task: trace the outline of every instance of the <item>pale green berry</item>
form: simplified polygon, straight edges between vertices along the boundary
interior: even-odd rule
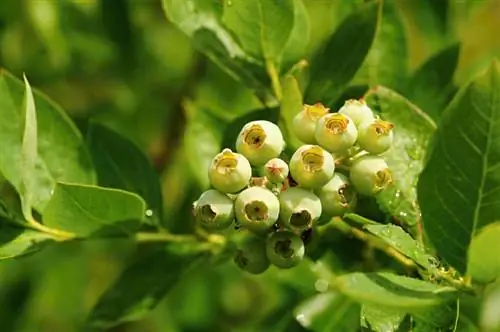
[[[357,129],[353,121],[348,116],[337,113],[332,113],[324,116],[318,120],[315,133],[315,137],[318,144],[325,149],[332,153],[341,154],[347,152],[347,150],[353,146],[357,139],[358,133]]]
[[[333,176],[335,168],[335,163],[332,155],[318,145],[304,145],[299,147],[292,156],[289,164],[290,168],[290,174],[296,183],[305,188],[319,188],[326,184]]]
[[[325,107],[322,103],[317,103],[313,105],[309,105],[305,104],[302,111],[297,114],[293,119],[292,128],[295,134],[299,140],[307,144],[316,144],[315,135],[316,124],[319,118],[320,118],[328,113],[330,109]]]
[[[321,202],[324,216],[330,218],[336,216],[343,216],[346,212],[353,211],[357,203],[357,195],[348,178],[344,175],[339,173],[335,173],[332,179],[324,186],[316,191],[317,194]]]
[[[305,247],[301,238],[293,232],[287,231],[279,231],[272,234],[267,240],[266,250],[267,256],[272,264],[283,269],[287,269],[298,265],[303,259],[305,252]]]
[[[349,178],[352,184],[358,193],[369,196],[376,194],[387,187],[392,181],[392,177],[388,166],[385,160],[381,157],[368,155],[359,158],[351,165]]]
[[[284,160],[277,158],[273,158],[266,163],[264,167],[264,172],[266,177],[270,182],[275,184],[284,182],[287,177],[289,173],[289,169],[288,165]]]
[[[247,186],[252,175],[252,170],[249,162],[242,154],[234,153],[229,149],[224,149],[221,153],[217,154],[213,159],[209,169],[209,180],[213,187],[218,190],[225,193],[235,193],[240,191]]]
[[[271,122],[264,120],[256,120],[248,123],[244,125],[239,134],[236,141],[236,150],[245,156],[253,166],[262,166],[269,160],[277,157],[281,154],[285,147],[285,142],[282,134],[278,126]]]
[[[255,233],[261,234],[270,231],[278,219],[279,215],[279,200],[270,190],[260,187],[255,186],[246,189],[238,195],[235,201],[235,212],[236,218],[240,225]]]
[[[393,142],[393,130],[394,126],[392,123],[379,119],[377,119],[371,122],[366,122],[362,123],[359,127],[358,143],[361,148],[372,154],[380,154],[386,152],[391,146]]]
[[[356,126],[357,126],[364,122],[372,122],[375,118],[373,111],[369,107],[363,99],[359,100],[353,99],[348,99],[340,109],[337,113],[343,114],[347,116],[353,120]]]
[[[267,256],[266,249],[266,240],[256,236],[248,235],[242,242],[238,247],[234,260],[237,266],[241,269],[252,274],[260,274],[266,271],[270,267],[270,262]]]
[[[196,219],[200,226],[208,230],[222,230],[228,228],[234,220],[233,200],[226,195],[216,190],[211,189],[202,193],[198,200],[195,203],[193,211]]]
[[[312,192],[298,187],[290,187],[279,195],[280,209],[280,220],[284,225],[297,230],[304,230],[313,226],[320,217],[322,213],[322,205],[319,197]]]

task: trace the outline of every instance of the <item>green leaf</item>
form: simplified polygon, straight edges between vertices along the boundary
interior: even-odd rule
[[[89,326],[107,329],[125,322],[139,320],[156,307],[160,301],[192,267],[194,263],[204,257],[199,254],[177,254],[168,250],[154,252],[146,257],[144,257],[128,266],[118,279],[100,298],[92,310],[87,321]]]
[[[394,332],[398,331],[400,325],[403,321],[405,319],[406,313],[399,310],[394,310],[393,308],[389,308],[373,306],[363,305],[361,309],[361,326],[368,329],[374,332]]]
[[[38,91],[33,91],[37,114],[35,119],[34,108],[26,108],[22,107],[31,103],[25,103],[25,84],[3,70],[0,73],[0,119],[10,119],[6,121],[0,121],[0,171],[19,193],[25,194],[28,188],[22,189],[27,183],[30,187],[29,196],[30,206],[34,207],[38,212],[43,212],[45,206],[51,197],[57,181],[63,181],[88,184],[95,184],[95,174],[90,157],[80,134],[75,126],[64,112],[54,103]],[[33,165],[33,148],[37,149],[37,155],[33,172],[28,171]],[[37,134],[36,145],[33,137],[33,133]],[[25,119],[27,110],[29,118]],[[30,178],[26,182],[25,176]],[[37,129],[32,128],[36,124]],[[25,125],[28,129],[25,133]]]
[[[94,186],[58,183],[53,196],[46,208],[43,217],[44,224],[50,227],[72,232],[81,237],[96,236],[129,235],[137,231],[145,216],[146,204],[143,199],[135,194],[121,190]]]
[[[428,270],[433,269],[430,259],[431,257],[425,250],[421,243],[415,240],[406,232],[400,227],[392,224],[376,225],[365,225],[364,229],[383,240],[391,246],[421,266]]]
[[[468,254],[468,269],[467,273],[475,281],[485,283],[491,282],[500,277],[500,256],[496,254],[500,252],[500,222],[496,222],[484,227],[478,234],[474,236],[471,242]]]
[[[294,24],[294,0],[256,0],[252,1],[240,0],[232,0],[230,1],[224,1],[224,9],[222,20],[226,27],[236,35],[239,42],[244,50],[254,57],[279,63],[280,57],[287,43]]]
[[[294,23],[287,42],[283,52],[281,69],[283,73],[287,71],[307,54],[307,47],[309,43],[311,30],[308,11],[302,0],[294,0]]]
[[[418,177],[423,167],[426,148],[436,128],[432,120],[402,96],[395,92],[384,87],[378,87],[369,91],[365,96],[366,101],[373,110],[382,118],[394,124],[394,142],[391,149],[382,155],[388,164],[392,174],[393,182],[387,189],[378,194],[376,198],[382,208],[404,225],[417,228],[420,220],[420,211],[418,206],[416,185]]]
[[[123,136],[104,126],[97,123],[92,123],[89,127],[86,138],[93,160],[98,175],[99,185],[103,187],[116,188],[136,193],[144,199],[153,213],[152,220],[161,220],[163,211],[163,202],[159,176],[146,156],[135,144]]]
[[[184,140],[188,165],[194,175],[202,190],[208,189],[210,185],[208,175],[208,169],[215,155],[221,151],[220,144],[222,137],[222,127],[227,124],[222,120],[213,116],[207,109],[198,109],[191,103],[186,103],[187,123],[186,129],[184,133]]]
[[[460,48],[460,44],[454,44],[439,52],[424,63],[413,75],[408,84],[408,88],[405,89],[405,96],[419,107],[435,121],[438,122],[444,110],[456,92],[456,87],[454,86],[453,79],[458,63]]]
[[[426,309],[418,311],[412,313],[414,318],[415,328],[420,331],[448,331],[452,330],[456,322],[459,312],[457,311],[458,305],[458,299],[452,302],[437,306],[430,309]]]
[[[295,150],[303,144],[297,137],[293,129],[293,120],[296,115],[302,111],[303,105],[302,95],[297,80],[291,74],[284,77],[282,84],[283,94],[281,104],[281,108],[280,110],[283,122],[281,125],[281,129],[285,136],[287,142],[287,146],[294,150]]]
[[[433,148],[425,168],[420,177],[418,184],[418,193],[424,225],[427,233],[441,257],[461,273],[465,273],[467,269],[467,253],[473,237],[483,227],[500,219],[500,121],[497,121],[500,116],[500,65],[495,61],[489,70],[461,89],[444,113],[433,141]]]
[[[343,21],[332,36],[327,42],[324,48],[317,52],[312,62],[311,72],[310,76],[311,80],[305,94],[305,101],[310,104],[320,101],[330,107],[339,97],[344,89],[359,69],[368,53],[374,39],[379,17],[379,3],[373,1],[362,6]]]
[[[24,104],[24,119],[25,117],[21,153],[21,167],[22,177],[20,194],[22,205],[23,215],[29,221],[32,217],[33,196],[36,191],[35,174],[37,155],[37,124],[35,103],[31,87],[25,75],[24,78],[25,89]]]
[[[10,259],[28,255],[41,249],[46,245],[52,242],[52,237],[47,234],[28,229],[25,229],[4,224],[0,224],[0,260]]]
[[[382,306],[409,311],[436,306],[450,300],[456,294],[455,289],[447,287],[443,287],[420,280],[388,273],[360,273],[356,272],[338,277],[334,281],[334,287],[343,294],[363,304],[371,305]]]
[[[357,73],[352,83],[363,84],[368,84],[369,86],[382,85],[395,89],[401,85],[407,79],[409,66],[408,59],[408,49],[406,31],[398,8],[395,0],[385,0],[382,5],[382,13],[377,33],[372,46],[363,64]]]
[[[359,325],[360,305],[339,293],[330,291],[330,292],[318,294],[302,302],[294,311],[295,318],[303,327],[310,331],[337,331],[354,332],[359,330]]]
[[[222,23],[223,7],[223,3],[218,1],[196,0],[188,0],[184,1],[172,0],[162,0],[163,8],[168,19],[173,23],[190,38],[197,49],[207,55],[212,61],[218,65],[234,78],[256,90],[261,94],[265,94],[269,86],[269,80],[262,61],[245,52],[235,39],[231,33]]]

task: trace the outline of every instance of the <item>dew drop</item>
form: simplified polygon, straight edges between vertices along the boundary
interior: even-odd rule
[[[298,314],[296,317],[296,319],[302,326],[307,327],[311,324],[304,314]]]
[[[153,211],[151,209],[147,209],[145,212],[145,215],[148,217],[152,217],[153,215]]]
[[[233,4],[232,0],[228,0],[227,2],[227,6],[232,6]]]
[[[328,289],[329,284],[328,283],[325,279],[318,279],[315,283],[314,288],[315,286],[316,291],[322,293],[326,292]]]
[[[404,218],[408,216],[408,213],[404,212],[400,212],[399,215],[399,217]]]

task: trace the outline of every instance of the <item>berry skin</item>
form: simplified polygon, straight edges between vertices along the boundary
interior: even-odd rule
[[[341,154],[347,152],[347,150],[353,146],[357,139],[358,133],[356,126],[353,121],[347,115],[336,113],[332,113],[324,116],[318,120],[315,133],[316,142],[325,149],[332,153],[336,153]]]
[[[283,183],[288,176],[289,172],[289,168],[287,163],[283,160],[278,158],[273,158],[266,163],[264,167],[264,172],[267,179],[272,183]]]
[[[210,182],[214,188],[224,193],[235,193],[240,191],[247,186],[252,175],[252,170],[249,162],[242,154],[234,153],[229,149],[224,149],[221,153],[217,154],[212,161],[209,171],[209,178]]]
[[[372,110],[368,106],[364,100],[349,99],[345,102],[338,112],[339,113],[347,116],[354,121],[355,125],[358,126],[364,122],[369,122],[374,121],[375,117]]]
[[[240,225],[257,234],[261,234],[269,232],[273,227],[279,216],[279,200],[270,190],[260,187],[255,186],[246,189],[238,195],[235,201],[235,212],[236,218]]]
[[[288,231],[279,231],[272,234],[267,240],[266,250],[267,256],[271,263],[279,268],[286,269],[296,266],[303,260],[305,249],[304,243],[300,237],[292,232]]]
[[[239,246],[235,256],[234,261],[239,268],[249,273],[257,275],[262,273],[266,271],[270,266],[270,262],[267,256],[266,251],[266,240],[260,238],[252,235],[247,236]]]
[[[319,188],[326,184],[333,176],[335,168],[333,156],[318,145],[303,145],[295,151],[291,158],[289,165],[290,167],[290,173],[294,181],[303,188]]]
[[[279,197],[280,207],[280,221],[290,228],[298,230],[306,230],[314,225],[321,215],[322,211],[322,207],[320,199],[313,192],[297,187],[292,187],[281,193]]]
[[[393,130],[394,126],[392,123],[379,119],[377,119],[371,122],[366,122],[362,123],[359,127],[358,143],[361,148],[372,154],[380,154],[385,152],[391,147],[393,140]]]
[[[281,154],[285,147],[285,142],[282,134],[278,126],[271,122],[263,120],[258,120],[256,121],[252,121],[244,125],[239,134],[236,141],[236,150],[247,158],[252,165],[257,167],[265,164],[269,160],[277,157]]]
[[[384,189],[392,182],[392,177],[386,161],[382,157],[368,155],[361,157],[353,163],[350,169],[350,173],[349,177],[351,182],[358,193],[369,196],[372,196]]]
[[[332,179],[324,186],[316,191],[317,194],[321,202],[324,216],[330,218],[336,216],[343,216],[346,212],[353,211],[357,203],[357,196],[355,191],[348,178],[344,175],[339,173],[335,173]]]
[[[208,230],[222,230],[228,228],[234,220],[233,200],[226,195],[216,190],[211,189],[202,193],[198,200],[195,203],[193,211],[197,222],[204,228]]]
[[[325,107],[322,103],[317,103],[313,105],[304,105],[303,110],[296,115],[293,120],[292,124],[292,128],[294,132],[298,139],[304,143],[309,144],[316,144],[315,134],[316,124],[319,118],[329,113],[330,109]]]

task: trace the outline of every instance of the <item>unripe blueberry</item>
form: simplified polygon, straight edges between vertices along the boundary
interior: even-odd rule
[[[339,173],[335,173],[332,179],[324,186],[316,191],[317,194],[321,202],[324,216],[330,218],[336,216],[342,216],[347,212],[354,210],[357,203],[357,196],[355,191],[348,178],[344,175]]]
[[[299,186],[306,188],[319,188],[326,184],[333,176],[335,168],[335,163],[332,155],[318,145],[303,145],[295,151],[290,160],[290,172],[293,179]]]
[[[387,187],[392,182],[392,177],[386,161],[382,157],[368,155],[359,158],[351,165],[349,179],[358,193],[369,196],[374,195]]]
[[[292,187],[281,193],[279,197],[280,207],[280,221],[285,225],[294,229],[303,230],[310,228],[314,225],[321,215],[322,211],[322,207],[320,199],[313,192],[297,187]]]
[[[352,119],[345,115],[338,113],[332,113],[324,116],[318,120],[315,133],[316,142],[325,149],[332,153],[336,153],[340,154],[344,153],[353,146],[356,141],[358,134],[357,128]]]
[[[279,231],[272,234],[267,240],[266,250],[268,258],[273,265],[283,269],[287,269],[298,265],[303,259],[305,251],[305,247],[301,238],[293,232],[287,231]]]
[[[293,120],[292,124],[292,128],[295,134],[299,140],[307,144],[316,144],[315,135],[316,124],[319,118],[320,118],[328,113],[330,109],[325,107],[322,103],[317,103],[313,105],[304,105],[303,110],[296,115]]]
[[[375,117],[372,110],[368,106],[364,100],[349,99],[345,102],[338,112],[338,113],[343,114],[347,116],[354,121],[355,125],[357,126],[364,122],[369,122],[374,121]]]
[[[195,203],[193,211],[196,219],[200,226],[208,230],[222,230],[227,228],[232,224],[234,217],[233,200],[226,195],[216,190],[211,189],[202,193],[198,200]]]
[[[255,233],[260,234],[265,233],[271,230],[279,217],[279,200],[270,190],[260,187],[250,187],[241,192],[237,197],[235,201],[235,212],[236,218],[240,225]]]
[[[289,169],[288,165],[284,160],[277,158],[273,158],[266,163],[264,167],[264,172],[266,177],[270,182],[275,183],[280,183],[284,182],[287,177],[289,173]]]
[[[267,256],[266,251],[266,240],[252,235],[247,236],[238,247],[234,260],[234,261],[239,268],[252,274],[260,274],[267,270],[270,265],[270,262]]]
[[[372,154],[380,154],[385,152],[391,147],[393,140],[393,130],[394,126],[392,123],[379,119],[377,119],[371,122],[365,122],[360,125],[358,131],[359,132],[358,139],[358,143],[361,148]]]
[[[252,175],[252,170],[249,162],[242,154],[234,153],[229,149],[224,149],[221,153],[217,154],[212,161],[209,171],[209,180],[213,187],[218,190],[225,193],[235,193],[241,190],[247,186]]]
[[[236,141],[236,150],[247,158],[252,165],[257,166],[262,166],[269,160],[277,157],[281,154],[285,147],[285,142],[282,134],[278,126],[271,122],[263,120],[257,120],[245,124],[239,134]]]

